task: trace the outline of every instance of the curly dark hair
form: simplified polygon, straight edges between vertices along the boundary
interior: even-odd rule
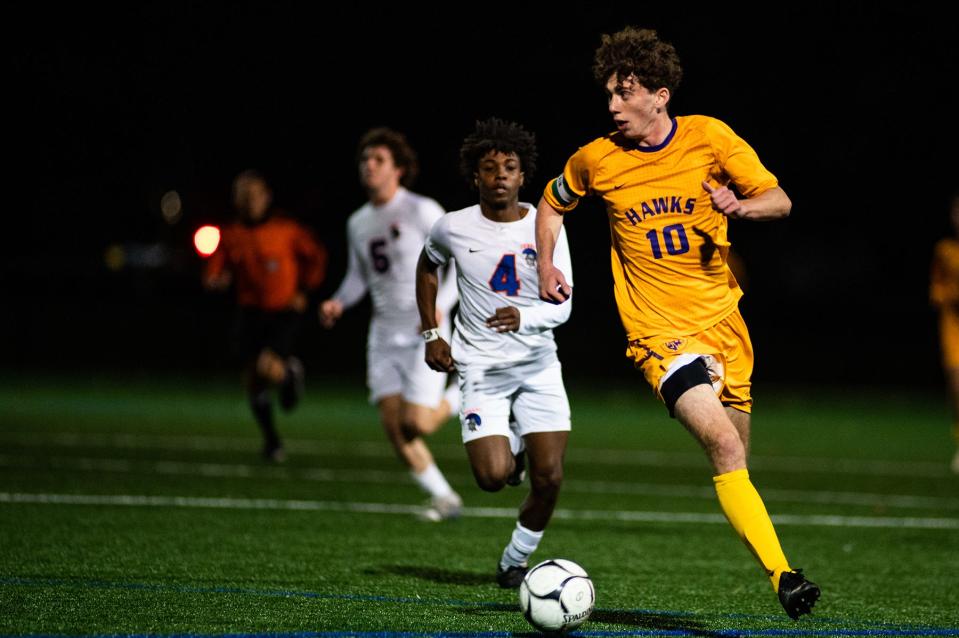
[[[412,185],[418,175],[419,167],[417,155],[403,134],[394,130],[384,127],[368,130],[361,138],[357,147],[356,161],[360,162],[365,149],[372,146],[386,146],[390,151],[395,165],[404,171],[400,180],[401,185],[408,188]]]
[[[598,83],[604,86],[614,73],[619,81],[624,80],[634,74],[642,86],[651,91],[665,86],[672,95],[678,88],[682,79],[682,69],[679,57],[672,44],[660,40],[655,30],[637,28],[629,26],[611,35],[603,33],[600,47],[595,51],[593,70],[594,77]]]
[[[537,153],[535,135],[516,123],[495,118],[485,120],[476,122],[474,131],[465,138],[460,150],[460,169],[463,176],[470,185],[474,186],[474,175],[478,169],[479,162],[489,151],[498,151],[506,154],[515,153],[519,159],[521,169],[528,181],[536,169]]]

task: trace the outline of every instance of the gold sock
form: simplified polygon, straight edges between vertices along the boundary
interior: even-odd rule
[[[761,498],[749,479],[748,471],[743,469],[726,473],[713,478],[720,505],[727,519],[740,537],[765,570],[769,577],[774,590],[778,591],[779,576],[784,571],[791,571],[782,550],[774,528]]]

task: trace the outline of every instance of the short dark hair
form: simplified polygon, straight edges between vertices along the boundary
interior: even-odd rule
[[[241,182],[257,181],[263,184],[267,189],[271,189],[269,183],[263,173],[254,169],[246,169],[237,174],[234,178],[231,187],[232,195],[235,197]]]
[[[614,75],[620,81],[634,75],[642,86],[651,91],[664,87],[674,94],[682,81],[682,69],[679,57],[673,45],[660,40],[655,30],[637,28],[628,26],[620,31],[611,35],[603,33],[600,46],[595,52],[593,69],[594,79],[603,86]]]
[[[476,122],[474,131],[465,138],[460,150],[460,171],[469,184],[473,185],[474,174],[477,170],[480,159],[492,150],[508,154],[515,153],[519,159],[521,168],[528,180],[535,172],[537,156],[535,135],[527,131],[519,124],[495,118]]]
[[[394,130],[384,127],[379,127],[367,131],[361,138],[357,148],[357,162],[359,162],[365,149],[374,146],[386,146],[390,151],[395,165],[404,171],[400,180],[401,186],[410,187],[418,176],[419,168],[417,155],[403,134]]]

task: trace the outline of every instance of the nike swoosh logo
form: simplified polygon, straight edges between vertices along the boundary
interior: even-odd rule
[[[615,184],[614,189],[619,189],[626,185],[625,184],[625,183],[623,184],[616,185]]]
[[[480,249],[474,249],[470,248],[468,249],[469,253],[473,253],[478,252],[483,250],[482,248]]]

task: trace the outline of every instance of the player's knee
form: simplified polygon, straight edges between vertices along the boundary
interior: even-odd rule
[[[675,410],[676,404],[680,397],[693,387],[700,385],[712,385],[705,363],[701,357],[675,370],[660,387],[660,393],[669,412],[670,416],[675,416]]]
[[[509,472],[506,468],[498,465],[491,467],[486,467],[474,468],[474,477],[478,486],[481,489],[488,492],[497,492],[501,490],[505,487]]]
[[[745,446],[738,432],[730,422],[729,427],[717,428],[711,431],[704,443],[713,461],[718,464],[739,466],[745,462]]]
[[[275,352],[270,349],[265,349],[258,355],[256,363],[256,374],[260,377],[268,380],[274,383],[278,383],[282,381],[286,372],[285,365],[282,359]]]
[[[561,463],[544,467],[539,467],[530,473],[531,489],[539,495],[554,496],[558,494],[563,480],[563,469]]]
[[[397,418],[390,418],[389,416],[381,415],[383,429],[387,437],[390,441],[397,449],[406,444],[416,437],[410,437],[405,430],[401,419]]]

